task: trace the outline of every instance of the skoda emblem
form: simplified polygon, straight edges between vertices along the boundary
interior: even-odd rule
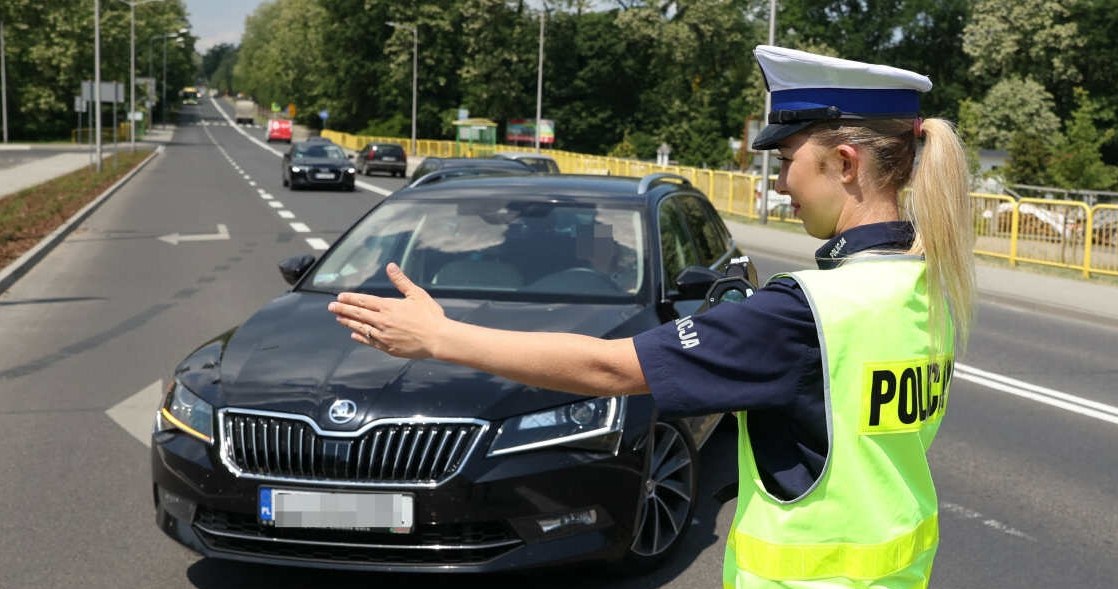
[[[355,402],[347,399],[340,399],[335,401],[330,407],[328,413],[329,419],[336,424],[344,424],[350,422],[356,416],[357,406]]]

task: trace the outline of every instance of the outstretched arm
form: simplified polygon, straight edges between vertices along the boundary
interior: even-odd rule
[[[648,388],[631,338],[609,340],[574,334],[507,331],[482,327],[447,319],[439,304],[424,290],[414,284],[395,263],[387,265],[387,274],[404,298],[388,298],[356,293],[342,293],[328,306],[339,322],[351,329],[354,340],[398,357],[411,358],[432,358],[467,366],[533,386],[587,395],[604,396],[647,392]]]

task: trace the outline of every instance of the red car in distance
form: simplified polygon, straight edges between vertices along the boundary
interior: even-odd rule
[[[280,141],[291,143],[292,139],[292,121],[284,119],[269,119],[267,127],[266,138],[267,142]]]

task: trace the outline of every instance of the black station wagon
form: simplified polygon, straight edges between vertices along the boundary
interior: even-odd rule
[[[153,494],[158,525],[170,537],[201,554],[217,558],[322,568],[390,571],[489,572],[594,560],[642,569],[660,563],[688,531],[696,501],[697,452],[722,415],[662,420],[648,395],[590,398],[525,386],[475,370],[433,360],[402,360],[354,342],[326,307],[343,290],[398,296],[384,272],[387,262],[396,262],[456,319],[489,327],[579,333],[608,338],[629,336],[694,312],[721,267],[741,253],[709,201],[681,177],[658,174],[642,178],[536,175],[461,178],[402,189],[374,207],[318,258],[308,254],[283,261],[280,271],[293,286],[234,328],[201,345],[174,369],[152,435]]]

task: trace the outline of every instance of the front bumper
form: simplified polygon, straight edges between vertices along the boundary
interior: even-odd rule
[[[355,174],[345,170],[327,169],[309,169],[300,168],[299,172],[290,171],[291,186],[306,187],[339,188],[352,189],[355,185]]]
[[[351,570],[434,572],[492,572],[597,560],[615,560],[625,556],[632,540],[643,488],[645,461],[638,436],[627,434],[617,457],[556,448],[490,458],[485,457],[486,438],[460,474],[434,488],[376,488],[369,491],[414,494],[414,528],[410,533],[396,534],[385,531],[278,528],[258,522],[256,502],[260,486],[307,490],[356,492],[362,489],[309,483],[296,485],[233,476],[219,460],[214,448],[178,432],[154,433],[152,443],[153,492],[158,526],[170,537],[204,556],[251,562]],[[593,522],[580,521],[544,532],[539,520],[559,518],[593,509]]]

